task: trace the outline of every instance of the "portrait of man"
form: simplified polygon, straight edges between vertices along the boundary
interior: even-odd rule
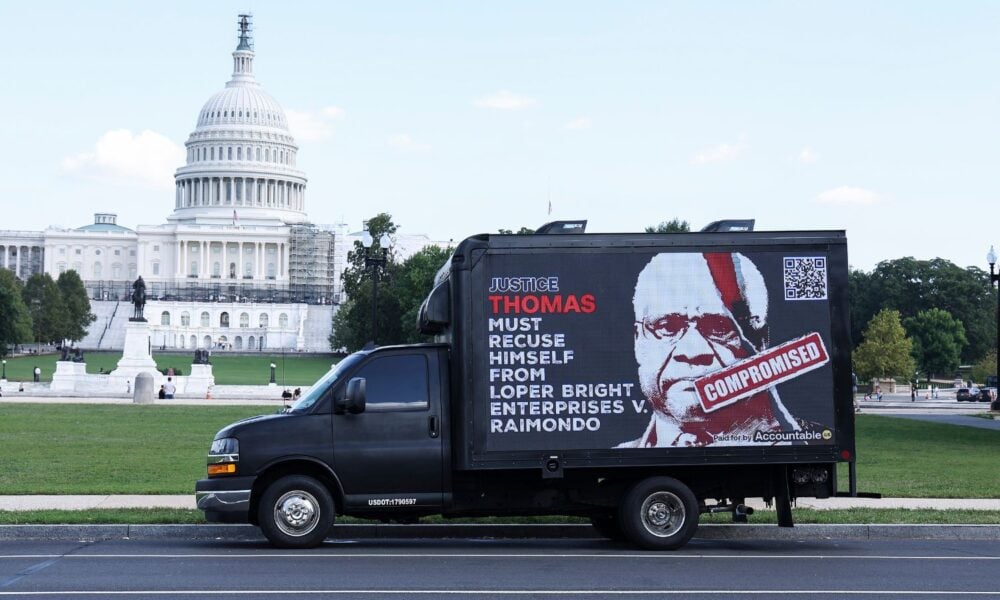
[[[773,386],[720,408],[705,410],[695,388],[695,380],[761,352],[769,345],[768,326],[769,299],[764,279],[756,265],[742,253],[663,253],[654,256],[638,275],[633,296],[634,318],[634,350],[640,386],[652,417],[641,437],[619,444],[619,448],[688,447],[776,443],[752,441],[756,432],[799,432],[804,424],[795,419],[784,405]]]

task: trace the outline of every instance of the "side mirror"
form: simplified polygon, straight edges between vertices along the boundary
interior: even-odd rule
[[[365,411],[366,401],[366,382],[365,378],[356,377],[351,379],[347,385],[345,397],[343,401],[343,407],[349,414],[359,414]]]

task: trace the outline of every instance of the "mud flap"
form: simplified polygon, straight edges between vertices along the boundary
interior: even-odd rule
[[[774,497],[778,526],[781,527],[794,527],[791,507],[791,497],[789,485],[790,481],[788,467],[783,465],[776,468],[773,472],[773,479]]]

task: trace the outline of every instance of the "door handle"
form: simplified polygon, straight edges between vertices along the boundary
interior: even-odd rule
[[[437,416],[430,416],[429,421],[429,434],[431,438],[437,438],[439,435],[439,425]]]

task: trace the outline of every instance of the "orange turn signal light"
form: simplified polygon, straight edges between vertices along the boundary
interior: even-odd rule
[[[219,475],[232,474],[236,473],[237,465],[234,463],[225,463],[221,464],[216,464],[208,465],[208,476]]]

